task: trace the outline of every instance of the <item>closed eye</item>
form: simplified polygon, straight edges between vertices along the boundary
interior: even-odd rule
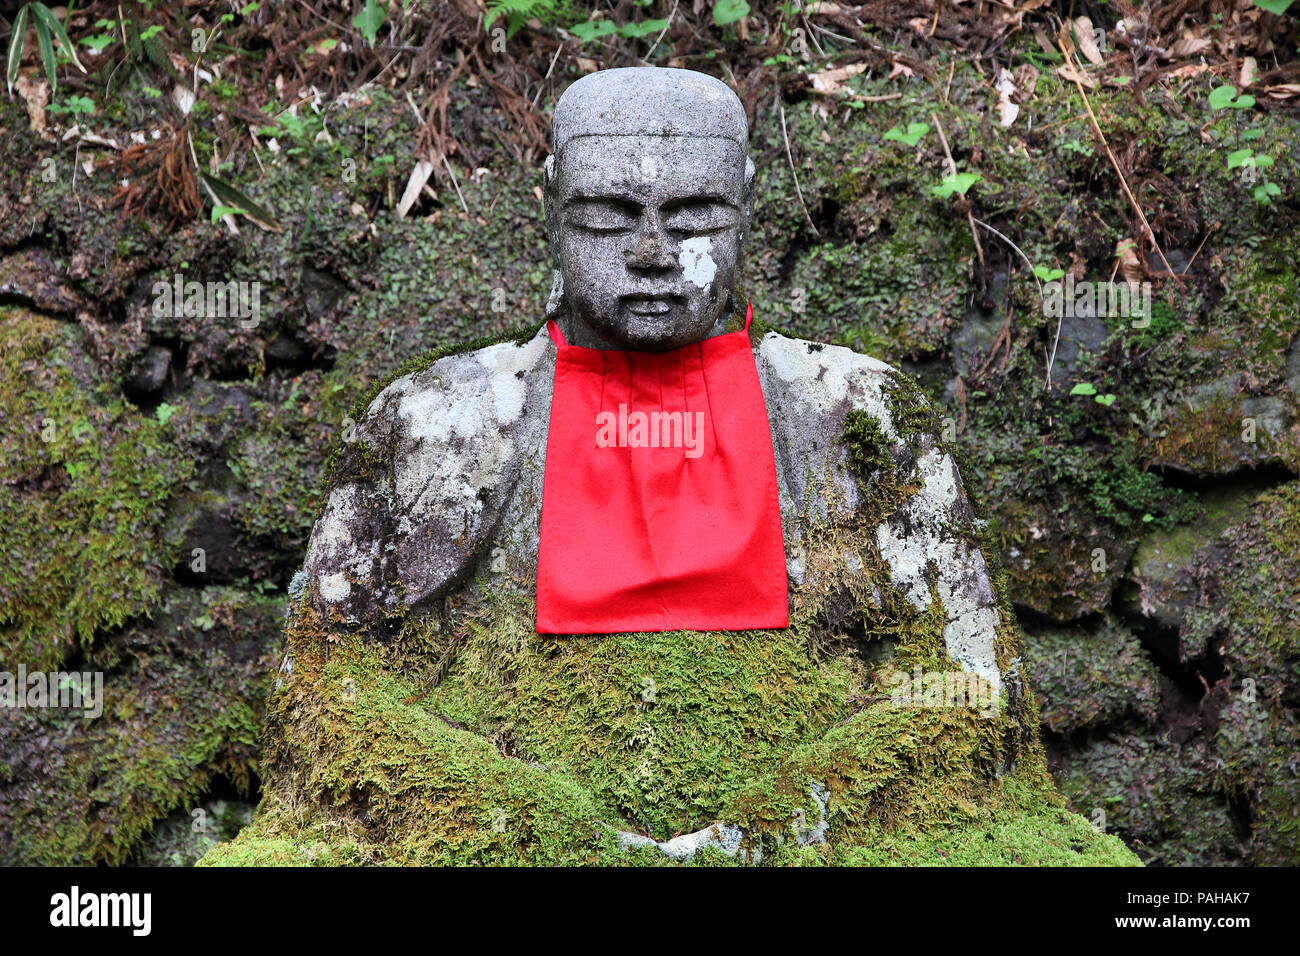
[[[681,236],[713,234],[730,228],[736,223],[736,210],[729,204],[717,201],[707,200],[689,202],[676,204],[664,210],[663,221],[665,229],[671,233]]]
[[[566,224],[587,231],[599,234],[617,234],[635,229],[639,216],[639,207],[634,203],[610,199],[574,199],[566,204]]]

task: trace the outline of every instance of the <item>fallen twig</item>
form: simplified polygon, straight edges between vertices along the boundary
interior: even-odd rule
[[[780,95],[779,84],[776,89],[776,98],[779,109],[781,124],[787,156],[799,201],[808,224],[814,235],[820,237],[820,234],[813,222],[804,201],[797,174],[794,166],[785,118],[784,107]]]

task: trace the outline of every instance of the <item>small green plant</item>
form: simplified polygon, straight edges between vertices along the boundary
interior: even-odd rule
[[[31,2],[20,8],[14,19],[8,54],[6,75],[8,90],[12,94],[13,84],[17,79],[22,57],[29,17],[35,28],[38,44],[52,92],[57,91],[56,62],[56,47],[67,55],[75,66],[85,74],[86,70],[77,58],[75,50],[63,26],[45,4],[38,2]]]
[[[894,126],[883,135],[883,141],[896,141],[912,148],[931,130],[927,123],[909,123],[905,132],[901,126]]]
[[[488,0],[484,21],[485,29],[491,29],[493,23],[500,17],[506,17],[507,38],[512,37],[529,19],[535,19],[544,24],[551,24],[563,22],[569,14],[569,0]]]
[[[949,198],[954,192],[964,197],[971,186],[983,179],[978,173],[957,173],[946,176],[937,186],[931,186],[931,193],[940,198]]]
[[[74,117],[82,115],[92,115],[95,111],[93,102],[89,97],[81,96],[72,96],[66,98],[62,104],[52,104],[47,107],[47,111],[53,113],[67,113]]]
[[[1258,170],[1274,165],[1274,159],[1266,154],[1253,152],[1251,148],[1247,147],[1230,153],[1227,159],[1227,166],[1229,170],[1240,168],[1248,177],[1245,181],[1253,183],[1258,176]],[[1273,198],[1281,195],[1280,187],[1266,178],[1254,185],[1253,198],[1261,205],[1270,205]]]
[[[751,6],[744,0],[716,0],[712,12],[714,23],[719,26],[727,26],[736,22],[749,15]]]
[[[1208,98],[1208,104],[1212,110],[1217,111],[1228,109],[1244,110],[1253,108],[1256,103],[1255,97],[1245,94],[1239,94],[1235,87],[1228,85],[1222,85],[1212,90]]]
[[[116,41],[117,37],[115,31],[117,20],[102,18],[96,21],[95,26],[106,30],[107,32],[90,37],[84,38],[79,42],[89,47],[97,54],[101,54],[103,50]]]
[[[1063,143],[1061,149],[1077,153],[1081,155],[1089,157],[1093,156],[1094,152],[1093,148],[1089,145],[1082,142],[1076,138]]]
[[[577,24],[568,29],[582,43],[615,34],[628,39],[636,39],[659,33],[668,26],[668,21],[663,19],[646,20],[639,23],[630,23],[619,26],[604,18]]]
[[[1227,158],[1227,170],[1242,169],[1242,181],[1253,186],[1252,195],[1257,203],[1265,206],[1271,204],[1273,199],[1281,195],[1281,189],[1277,184],[1259,175],[1259,170],[1274,165],[1274,158],[1264,153],[1255,153],[1251,147],[1234,150]],[[1236,89],[1229,85],[1222,85],[1212,90],[1208,97],[1208,104],[1212,111],[1252,109],[1256,103],[1255,98],[1247,94],[1238,94]],[[1263,140],[1264,134],[1262,129],[1252,128],[1239,133],[1239,140],[1252,141]],[[1261,3],[1255,3],[1259,7],[1281,14],[1290,4],[1290,0],[1273,5],[1279,7],[1276,11]]]
[[[1093,385],[1089,383],[1078,383],[1070,390],[1070,395],[1079,395],[1092,396],[1097,403],[1108,407],[1116,401],[1117,397],[1114,393],[1103,394],[1099,394],[1098,389]]]
[[[366,0],[363,8],[353,19],[353,25],[362,35],[370,47],[374,47],[376,43],[378,32],[385,19],[385,11],[376,0]]]

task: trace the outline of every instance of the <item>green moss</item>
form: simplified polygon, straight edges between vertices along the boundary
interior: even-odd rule
[[[1075,751],[1059,776],[1060,788],[1074,810],[1138,847],[1144,862],[1159,865],[1229,865],[1242,862],[1247,853],[1229,807],[1212,776],[1204,772],[1206,756],[1203,742],[1193,741],[1178,745],[1155,731],[1116,733],[1093,741]]]
[[[500,666],[477,647],[463,650],[447,681],[427,698],[480,733],[508,742],[511,750],[584,781],[594,794],[637,829],[660,840],[713,822],[739,788],[780,761],[793,742],[817,735],[844,716],[854,683],[852,669],[845,661],[814,662],[796,631],[621,634],[599,638],[533,639],[504,694],[493,693],[493,682],[483,670]]]
[[[1010,778],[1003,783],[996,799],[979,805],[967,804],[959,824],[916,830],[886,830],[868,826],[859,845],[844,849],[832,845],[796,848],[792,844],[775,862],[810,865],[979,867],[984,866],[1136,866],[1139,862],[1117,837],[1104,834],[1078,814],[1071,813],[1056,801],[1043,801],[1038,788]]]
[[[1136,636],[1116,620],[1108,616],[1099,627],[1026,633],[1021,640],[1025,657],[1030,664],[1044,725],[1052,731],[1065,733],[1093,724],[1105,726],[1133,715],[1150,724],[1156,720],[1160,703],[1160,676]]]
[[[18,308],[0,306],[0,417],[7,423],[0,456],[0,520],[6,529],[6,543],[0,554],[0,651],[7,662],[34,669],[52,669],[77,648],[88,648],[96,631],[115,627],[154,605],[175,556],[160,534],[169,499],[192,472],[193,464],[172,454],[166,428],[132,410],[93,370],[72,329]]]
[[[240,496],[236,519],[250,538],[299,555],[304,549],[315,517],[324,503],[318,498],[322,480],[322,460],[330,446],[350,444],[344,440],[353,424],[345,415],[350,382],[349,372],[335,369],[323,374],[314,370],[268,389],[268,397],[252,403],[253,420],[231,443],[225,464],[244,493]]]
[[[273,751],[271,759],[290,761],[294,788],[310,800],[284,805],[285,793],[271,790],[253,824],[228,848],[217,848],[205,862],[237,863],[297,854],[289,843],[314,844],[308,833],[332,831],[326,842],[342,844],[341,854],[368,862],[440,864],[555,863],[597,863],[619,856],[610,814],[575,780],[527,761],[504,755],[486,739],[459,728],[419,698],[415,685],[387,670],[370,649],[358,642],[338,642],[327,662],[298,655],[293,676],[272,698],[280,719],[294,721],[293,738],[311,754]]]
[[[103,714],[94,719],[68,709],[24,709],[11,716],[0,729],[6,763],[0,774],[0,827],[12,837],[0,851],[0,863],[34,865],[119,865],[132,858],[138,846],[158,822],[176,809],[188,813],[214,778],[222,777],[244,793],[253,792],[258,772],[258,751],[281,611],[279,603],[251,598],[229,589],[174,589],[159,603],[155,621],[140,620],[109,638],[100,637],[80,669],[103,674]]]
[[[893,460],[890,450],[891,444],[876,418],[864,410],[855,410],[848,413],[845,420],[845,428],[841,441],[848,446],[850,460],[865,478],[879,471],[893,468]]]
[[[747,852],[785,863],[800,821],[817,821],[813,782],[828,787],[829,838],[839,854],[885,833],[931,834],[996,814],[1005,780],[1037,793],[1036,815],[1055,805],[1040,751],[1023,729],[1037,719],[1030,700],[1008,701],[987,714],[974,708],[897,706],[884,690],[895,669],[961,673],[943,651],[944,610],[937,598],[925,614],[897,595],[870,559],[850,575],[842,551],[864,548],[851,532],[811,541],[809,563],[825,576],[825,587],[796,593],[789,628],[777,631],[635,634],[558,638],[535,634],[529,595],[511,579],[478,582],[463,609],[409,618],[394,642],[368,644],[315,621],[304,604],[292,630],[293,674],[272,698],[267,792],[255,823],[230,845],[208,855],[210,864],[303,859],[324,833],[370,863],[666,863],[656,850],[628,853],[617,846],[617,830],[665,839],[718,821],[739,822],[748,834]],[[829,623],[826,602],[834,596],[859,604]],[[1088,844],[1088,859],[1109,861],[1116,851],[1108,844]],[[1000,651],[1013,654],[1015,636],[1008,628]],[[867,652],[876,641],[885,647],[884,656]]]
[[[914,450],[923,436],[928,436],[941,441],[946,430],[944,419],[925,395],[914,379],[900,372],[891,372],[888,376],[888,383],[885,388],[885,396],[896,433]]]

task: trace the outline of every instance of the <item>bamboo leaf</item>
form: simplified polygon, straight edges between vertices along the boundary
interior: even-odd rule
[[[34,13],[38,19],[44,21],[46,25],[55,38],[63,47],[79,70],[84,73],[87,71],[77,58],[74,46],[70,40],[62,24],[49,8],[45,4],[35,1],[32,5]]]
[[[29,8],[25,4],[18,12],[13,23],[10,46],[8,53],[6,74],[8,91],[12,95],[13,84],[18,75],[25,38]]]
[[[37,13],[35,20],[35,25],[41,56],[51,87],[51,93],[57,90],[56,67],[50,30]]]
[[[215,205],[235,208],[260,227],[273,232],[283,232],[283,227],[270,212],[249,198],[237,189],[219,178],[201,170],[199,174],[201,181],[212,197]]]

